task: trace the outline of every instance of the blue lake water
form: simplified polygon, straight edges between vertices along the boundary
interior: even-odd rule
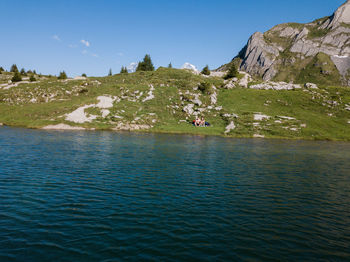
[[[350,261],[350,143],[245,139],[228,139],[217,137],[210,137],[102,132],[69,132],[32,130],[16,128],[0,127],[0,261],[155,261]]]

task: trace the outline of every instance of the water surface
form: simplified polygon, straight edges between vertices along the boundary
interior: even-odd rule
[[[127,260],[196,261],[349,261],[350,255],[350,143],[243,139],[228,139],[217,137],[209,137],[101,132],[45,131],[0,127],[0,261],[122,261]]]

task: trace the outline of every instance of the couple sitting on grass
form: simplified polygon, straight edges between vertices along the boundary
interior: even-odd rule
[[[198,115],[194,121],[193,119],[193,125],[197,127],[204,127],[209,126],[211,125],[207,122],[205,120],[203,116],[202,117],[198,117]]]

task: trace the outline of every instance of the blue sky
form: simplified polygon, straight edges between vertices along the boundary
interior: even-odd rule
[[[33,68],[44,74],[56,74],[63,69],[71,76],[85,74],[97,76],[106,75],[110,67],[116,74],[123,65],[141,60],[146,53],[150,54],[156,67],[165,66],[170,62],[176,67],[181,67],[185,62],[189,62],[201,68],[208,64],[210,68],[216,68],[232,59],[246,43],[250,35],[256,31],[264,32],[277,24],[285,22],[308,22],[331,14],[346,0],[249,0],[241,1],[217,0],[213,1],[205,0],[152,0],[146,1],[136,0],[132,1],[124,0],[62,0],[58,1],[36,0],[31,1],[21,0],[0,0],[1,11],[0,20],[0,65],[8,69],[14,63],[27,69]]]

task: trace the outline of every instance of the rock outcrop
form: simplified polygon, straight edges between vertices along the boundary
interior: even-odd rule
[[[306,72],[310,79],[308,82],[313,82],[312,79],[318,79],[318,73],[327,78],[334,83],[334,79],[338,78],[339,83],[346,85],[350,85],[350,0],[338,8],[332,16],[319,19],[307,24],[289,23],[278,25],[264,33],[257,32],[252,35],[246,45],[235,59],[240,59],[240,70],[244,71],[253,76],[257,76],[265,80],[272,80],[304,83],[305,77],[298,75],[306,68],[310,70],[312,66],[322,66],[322,64],[313,63],[313,58],[320,54],[324,54],[329,57],[328,68],[336,66],[337,72],[322,68],[317,72]],[[226,70],[225,65],[217,71]]]

